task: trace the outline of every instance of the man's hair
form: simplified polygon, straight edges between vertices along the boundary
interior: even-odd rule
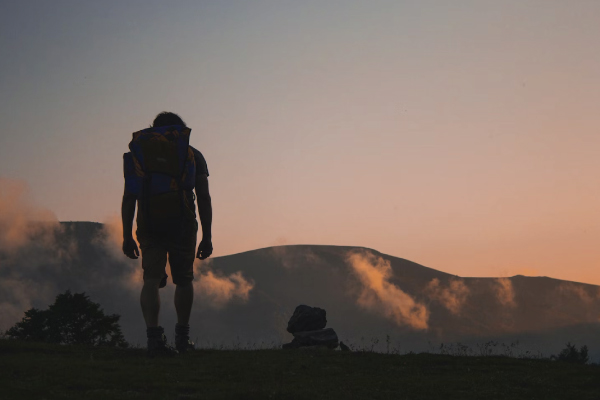
[[[185,122],[177,114],[170,112],[165,111],[158,114],[154,120],[152,126],[154,128],[158,127],[178,125],[186,127]]]

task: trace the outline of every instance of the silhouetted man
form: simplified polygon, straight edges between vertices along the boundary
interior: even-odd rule
[[[193,300],[193,270],[194,256],[204,260],[212,254],[211,232],[212,210],[208,184],[208,171],[206,161],[200,152],[189,145],[190,130],[178,115],[165,111],[156,117],[151,127],[135,133],[129,147],[131,151],[124,154],[125,189],[122,203],[123,251],[129,258],[137,259],[140,254],[132,233],[136,202],[138,206],[136,234],[141,250],[144,283],[140,298],[141,307],[147,327],[148,351],[150,355],[181,353],[195,348],[189,337],[189,321]],[[176,336],[175,341],[177,351],[168,345],[163,327],[159,326],[158,319],[160,306],[159,289],[166,285],[168,276],[165,271],[168,256],[173,282],[176,286],[174,301],[178,320],[175,328]],[[198,225],[196,218],[193,189],[195,188],[198,210],[202,228],[202,238],[196,254],[196,246]]]

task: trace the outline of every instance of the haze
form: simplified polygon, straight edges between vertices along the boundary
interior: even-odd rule
[[[214,211],[213,242],[217,256],[279,244],[313,244],[365,246],[459,276],[542,275],[600,285],[599,147],[600,105],[600,2],[585,1],[346,1],[265,2],[261,1],[117,2],[3,1],[4,20],[0,28],[0,169],[2,197],[9,197],[14,180],[25,184],[38,208],[51,210],[60,221],[108,221],[118,214],[123,186],[121,158],[133,132],[148,126],[159,111],[177,111],[192,129],[192,144],[207,157]]]

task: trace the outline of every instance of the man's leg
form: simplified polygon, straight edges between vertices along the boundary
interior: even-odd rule
[[[175,342],[177,350],[181,353],[195,349],[194,343],[190,341],[189,334],[190,329],[189,324],[190,315],[193,301],[193,297],[194,291],[192,282],[187,282],[185,283],[179,283],[176,287],[174,301],[178,319],[178,321],[175,327]]]
[[[167,262],[167,251],[165,247],[155,239],[145,236],[141,236],[138,231],[138,238],[140,245],[142,259],[143,277],[143,286],[140,297],[140,303],[147,328],[153,328],[158,327],[158,320],[160,308],[159,286],[164,275]]]
[[[164,329],[158,323],[160,307],[160,302],[159,289],[161,282],[165,275],[165,269],[167,261],[167,253],[166,248],[159,243],[148,238],[140,238],[138,233],[138,239],[140,239],[140,246],[142,253],[142,267],[144,271],[143,278],[144,282],[140,297],[140,302],[143,314],[147,327],[146,332],[148,340],[147,347],[149,356],[162,355],[174,355],[178,352],[167,344],[167,339],[164,333]]]
[[[141,292],[140,299],[141,306],[146,325],[149,328],[158,326],[158,321],[160,306],[159,286],[161,279],[145,278],[143,287]]]
[[[195,251],[198,225],[196,221],[190,222],[186,229],[182,229],[182,234],[181,239],[171,243],[168,249],[168,254],[173,282],[176,286],[174,300],[178,321],[175,327],[175,342],[177,350],[181,353],[195,349],[194,343],[189,340],[189,333],[190,329],[189,322],[193,302],[194,292],[193,283],[194,275],[193,266],[195,259]]]
[[[148,340],[147,349],[150,356],[160,355],[172,355],[177,354],[177,351],[167,344],[167,340],[162,327],[158,325],[158,320],[160,307],[159,286],[162,278],[145,278],[143,287],[141,292],[140,299],[142,310],[147,327],[146,331]]]
[[[194,294],[194,290],[192,282],[188,282],[184,284],[180,284],[176,285],[174,300],[179,325],[188,325],[193,301]]]
[[[194,343],[189,340],[189,333],[190,329],[189,324],[190,316],[193,303],[194,289],[192,282],[194,278],[193,271],[193,267],[195,252],[195,235],[190,237],[190,243],[182,243],[182,247],[176,246],[169,254],[169,258],[173,280],[176,286],[174,300],[178,321],[175,327],[175,331],[176,335],[175,340],[176,347],[179,352],[183,353],[189,350],[194,350]]]

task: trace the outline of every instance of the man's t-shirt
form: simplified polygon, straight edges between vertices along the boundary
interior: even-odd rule
[[[201,152],[194,148],[195,147],[190,146],[194,154],[195,161],[196,167],[196,175],[200,175],[204,174],[208,176],[209,176],[209,174],[207,164],[205,159],[201,153]]]

